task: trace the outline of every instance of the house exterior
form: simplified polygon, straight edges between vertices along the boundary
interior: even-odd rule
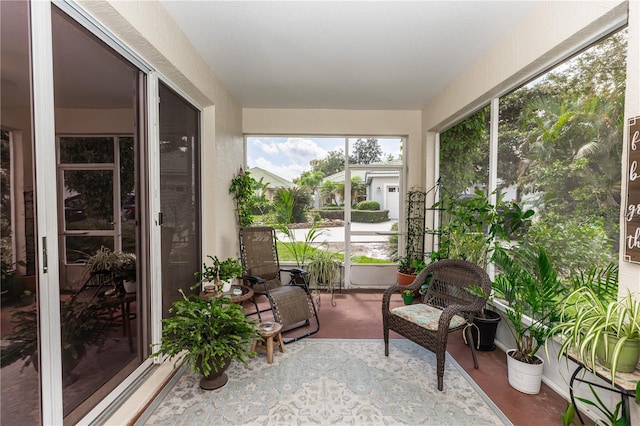
[[[351,179],[358,179],[366,188],[363,199],[355,200],[351,200],[355,203],[358,201],[369,200],[379,202],[381,210],[389,210],[389,219],[399,219],[400,179],[400,173],[396,170],[392,169],[386,170],[382,169],[368,169],[355,170],[351,172]],[[322,181],[329,181],[338,184],[344,184],[345,180],[345,172],[342,171],[326,177]],[[344,204],[341,194],[336,194],[338,204]],[[320,206],[332,200],[320,200]],[[318,192],[315,199],[319,200],[321,197]],[[386,164],[398,165],[398,161]]]
[[[3,47],[18,59],[3,62],[1,125],[12,145],[13,247],[15,261],[29,261],[16,266],[16,273],[36,282],[38,318],[39,369],[2,368],[2,383],[8,394],[2,402],[2,417],[44,424],[96,423],[121,424],[131,421],[173,373],[172,365],[150,357],[152,345],[159,341],[162,318],[179,288],[189,281],[208,253],[223,257],[238,255],[238,238],[234,201],[228,192],[229,182],[245,164],[243,138],[245,134],[401,135],[405,138],[402,188],[433,188],[437,179],[438,133],[463,117],[505,93],[625,23],[629,33],[625,118],[640,116],[640,2],[619,0],[590,2],[542,2],[485,52],[479,52],[476,61],[422,109],[325,109],[250,107],[240,104],[199,55],[190,41],[159,1],[66,1],[1,2]],[[67,227],[59,201],[65,177],[81,170],[103,183],[106,175],[113,189],[113,206],[118,206],[118,155],[101,162],[60,162],[60,137],[95,137],[106,135],[132,135],[136,142],[136,217],[133,229],[118,219],[117,209],[111,207],[106,229],[92,230],[95,238],[116,238],[125,231],[136,235],[140,291],[136,294],[137,316],[133,321],[135,347],[120,358],[118,368],[75,401],[69,389],[72,383],[63,370],[66,360],[61,348],[61,293],[64,297],[63,269],[74,267],[65,262],[66,241],[81,238],[84,231]],[[640,265],[620,256],[620,292],[640,292]],[[101,103],[92,103],[95,88],[109,78],[121,78],[125,105],[118,103],[116,94]],[[393,176],[364,176],[371,189],[369,195],[376,200],[377,188],[394,188]],[[92,74],[78,72],[77,60],[98,61],[108,62],[110,68],[94,69]],[[74,40],[96,56],[74,57],[60,54]],[[26,67],[26,80],[14,83],[7,64]],[[621,175],[628,176],[629,151],[626,126]],[[82,381],[104,367],[100,361],[86,367]],[[72,93],[56,92],[64,81],[83,89]],[[624,241],[625,215],[620,212],[621,245]],[[24,36],[12,38],[5,31],[24,31]],[[14,93],[20,102],[8,103],[4,97]],[[165,153],[161,141],[177,147]],[[136,403],[121,396],[136,392]],[[23,392],[20,383],[29,383],[29,392]],[[167,200],[176,206],[171,216]],[[626,193],[627,183],[623,181],[622,194]]]
[[[273,203],[274,195],[278,189],[287,189],[296,187],[295,184],[285,179],[259,167],[254,167],[247,170],[251,173],[250,174],[256,181],[261,182],[266,186],[264,194],[268,201]]]

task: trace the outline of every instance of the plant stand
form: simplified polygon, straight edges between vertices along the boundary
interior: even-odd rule
[[[570,400],[574,407],[579,420],[583,426],[585,423],[576,405],[574,390],[574,383],[577,382],[585,383],[607,391],[619,394],[622,402],[622,413],[627,425],[631,425],[629,399],[629,397],[635,398],[636,394],[636,384],[640,379],[640,371],[636,369],[633,373],[616,373],[616,380],[615,385],[604,386],[600,384],[585,379],[583,375],[579,378],[578,375],[581,371],[588,371],[599,378],[611,384],[612,382],[610,371],[601,365],[596,363],[595,371],[590,370],[578,357],[571,355],[567,355],[568,358],[577,364],[577,366],[572,375],[569,384]]]

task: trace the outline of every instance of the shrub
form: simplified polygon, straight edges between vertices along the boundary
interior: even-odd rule
[[[352,210],[351,215],[351,219],[353,222],[366,223],[378,223],[383,222],[389,220],[389,211],[387,210],[368,211],[356,210]]]
[[[611,242],[607,237],[601,222],[593,221],[589,223],[579,222],[575,219],[563,220],[550,216],[543,221],[534,222],[524,237],[525,242],[530,245],[541,245],[545,247],[549,257],[557,267],[562,276],[574,275],[580,271],[585,271],[592,267],[606,267],[611,260]]]
[[[371,211],[380,210],[380,206],[379,202],[371,200],[365,200],[367,201],[362,201],[356,204],[354,207],[357,210],[366,210]]]

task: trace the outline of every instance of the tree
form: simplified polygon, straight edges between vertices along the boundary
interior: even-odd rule
[[[488,181],[488,125],[489,107],[487,106],[473,115],[453,126],[441,134],[440,141],[440,175],[445,189],[454,194],[462,194],[471,186]]]
[[[302,223],[306,222],[306,212],[311,203],[312,199],[310,195],[305,189],[296,187],[292,188],[279,188],[274,197],[274,208],[277,221],[282,224],[295,223]]]
[[[350,201],[351,205],[354,205],[366,196],[366,186],[358,175],[351,178]],[[337,192],[342,198],[346,204],[345,189],[345,183],[337,183]]]
[[[329,176],[339,172],[345,169],[345,161],[343,149],[339,149],[335,151],[330,151],[327,156],[323,159],[315,160],[311,160],[310,163],[313,172],[317,171],[322,173],[323,177]]]
[[[333,204],[337,204],[337,200],[336,198],[339,193],[339,187],[337,183],[328,180],[323,182],[320,188],[320,193],[325,199],[328,198],[332,201]]]
[[[350,163],[361,164],[369,164],[381,161],[382,151],[378,142],[378,139],[373,138],[363,139],[360,138],[355,142],[353,155],[350,156]]]
[[[293,181],[300,187],[307,188],[311,193],[315,193],[318,188],[321,184],[324,176],[321,171],[305,171],[300,175],[301,176]]]

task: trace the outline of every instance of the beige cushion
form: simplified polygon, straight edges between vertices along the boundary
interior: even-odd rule
[[[442,313],[441,309],[422,303],[407,305],[392,309],[391,313],[428,330],[437,331],[439,319]],[[449,328],[451,329],[459,327],[465,324],[466,320],[462,317],[458,315],[454,315],[450,321]]]

